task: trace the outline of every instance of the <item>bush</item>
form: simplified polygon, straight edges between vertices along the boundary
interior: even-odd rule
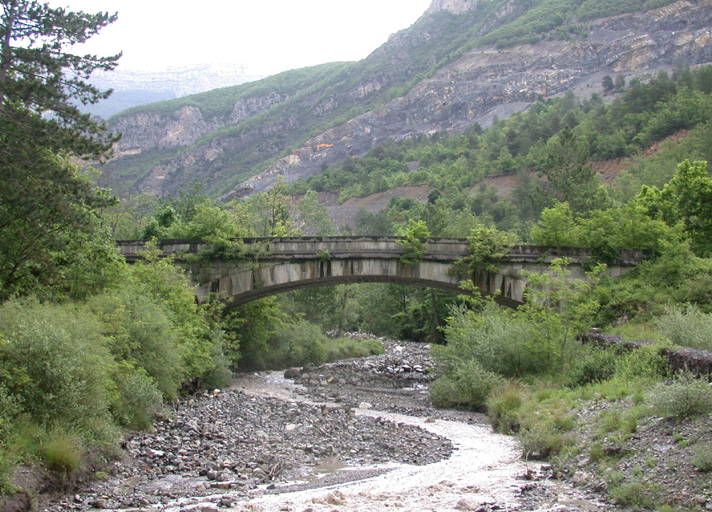
[[[24,410],[35,421],[44,425],[58,423],[75,426],[81,429],[103,431],[103,427],[110,422],[109,409],[109,381],[106,370],[113,362],[107,346],[109,341],[101,334],[101,325],[95,317],[87,311],[79,308],[49,304],[41,304],[33,300],[12,300],[0,306],[0,332],[8,341],[0,347],[0,359],[3,367],[12,367],[26,378],[7,390],[20,401]]]
[[[474,410],[484,411],[488,398],[493,391],[504,387],[505,379],[499,375],[486,369],[475,360],[457,362],[432,384],[430,390],[430,400],[437,407],[463,407]]]
[[[456,307],[452,309],[446,330],[447,346],[438,349],[433,353],[440,362],[456,361],[463,358],[476,360],[484,369],[508,377],[512,377],[545,372],[548,366],[546,349],[533,341],[532,328],[525,322],[512,317],[509,311],[494,303],[489,303],[480,316],[464,307]]]
[[[9,393],[9,386],[15,387],[20,383],[15,379],[11,380],[11,372],[14,368],[3,368],[2,356],[0,355],[0,446],[6,440],[8,432],[14,419],[22,410],[21,402],[18,396]],[[0,336],[0,354],[1,354],[7,349],[3,347],[5,341]]]
[[[614,375],[616,368],[617,361],[620,359],[620,355],[614,349],[597,347],[586,347],[582,352],[580,357],[573,361],[570,370],[569,384],[572,386],[582,386],[588,384],[602,381],[608,379]]]
[[[634,482],[623,483],[611,487],[609,493],[611,497],[617,500],[620,505],[627,507],[633,507],[647,509],[654,509],[659,502],[660,486],[657,484],[650,484],[640,481],[632,481]]]
[[[695,305],[689,305],[686,307],[676,307],[668,308],[665,314],[657,319],[656,324],[665,336],[667,336],[674,343],[679,345],[698,348],[708,350],[712,350],[712,314],[704,313]]]
[[[118,396],[112,407],[112,414],[119,424],[136,429],[142,429],[150,426],[155,415],[160,409],[163,402],[161,393],[154,381],[141,370],[122,372],[116,379]]]
[[[178,357],[178,362],[174,362],[174,357],[165,360],[167,364],[160,378],[156,377],[158,384],[165,396],[172,397],[176,393],[168,391],[176,380],[179,385],[183,379],[190,378],[198,379],[214,367],[215,330],[210,327],[205,308],[196,305],[194,289],[183,270],[168,258],[159,258],[155,253],[146,255],[144,260],[131,266],[131,273],[128,285],[123,291],[130,292],[132,297],[142,297],[144,302],[153,310],[160,311],[159,321],[169,328],[149,325],[158,336],[155,348],[167,349],[170,344],[175,346],[169,350]],[[168,378],[170,373],[174,375],[173,379]],[[127,307],[133,305],[126,302]]]
[[[91,305],[105,321],[112,335],[111,351],[118,361],[126,362],[129,366],[144,370],[166,399],[173,399],[177,397],[178,390],[186,374],[182,361],[182,354],[177,342],[177,334],[175,325],[168,317],[167,312],[150,297],[145,295],[133,287],[127,287],[114,294],[106,294],[92,300]]]
[[[657,413],[664,417],[674,419],[679,422],[697,415],[704,415],[712,412],[712,389],[706,381],[698,378],[688,372],[682,372],[669,384],[661,383],[654,388],[650,395],[650,402]]]
[[[525,458],[537,460],[545,459],[553,455],[559,454],[564,448],[572,446],[576,444],[576,438],[571,434],[564,432],[554,424],[550,422],[546,422],[530,427],[523,427],[517,435],[522,445],[523,451]]]
[[[286,317],[278,305],[274,297],[269,297],[264,299],[253,301],[226,311],[223,325],[233,339],[231,346],[231,361],[238,364],[238,369],[264,369],[270,366],[270,348],[268,342],[286,322]]]
[[[269,341],[269,367],[275,369],[303,365],[309,363],[320,365],[327,361],[327,353],[325,346],[327,341],[319,326],[309,323],[303,319],[292,324],[288,324],[280,328],[277,332]]]
[[[706,443],[695,448],[693,457],[691,461],[693,466],[699,471],[705,473],[712,472],[712,444]]]
[[[669,360],[663,353],[663,348],[670,348],[670,343],[666,341],[661,341],[647,345],[643,345],[636,349],[629,352],[618,358],[615,369],[616,376],[626,380],[641,380],[657,381],[669,374]]]
[[[48,468],[54,471],[69,473],[76,471],[80,466],[82,459],[83,451],[80,439],[75,435],[64,433],[59,433],[54,435],[39,449]]]
[[[510,382],[506,387],[494,391],[487,400],[487,412],[494,429],[499,432],[507,434],[517,433],[520,429],[520,420],[519,416],[520,410],[525,401],[525,391],[520,385]]]
[[[225,354],[223,344],[221,343],[215,346],[213,357],[214,364],[214,368],[210,370],[203,375],[203,386],[207,389],[221,388],[228,387],[231,383],[233,378],[233,374],[230,368],[230,358]]]

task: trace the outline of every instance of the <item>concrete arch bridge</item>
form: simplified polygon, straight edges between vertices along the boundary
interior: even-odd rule
[[[404,238],[389,236],[340,236],[336,237],[288,237],[235,239],[242,246],[241,256],[232,258],[210,256],[211,246],[200,240],[192,239],[161,240],[156,245],[163,256],[173,256],[177,264],[186,268],[193,283],[200,303],[215,293],[231,307],[275,294],[313,286],[359,283],[395,283],[438,288],[458,292],[460,282],[471,278],[482,293],[496,295],[496,300],[503,305],[514,307],[524,302],[524,291],[527,284],[521,270],[546,273],[553,258],[566,257],[570,259],[571,277],[585,279],[585,264],[591,260],[590,249],[531,246],[514,246],[499,262],[499,271],[495,274],[478,272],[474,275],[454,275],[449,272],[455,262],[468,254],[469,242],[463,238],[427,238],[424,252],[416,263],[410,264],[400,261],[406,252],[398,242]],[[607,274],[617,278],[642,260],[642,250],[625,250],[608,263]],[[127,261],[137,261],[146,249],[146,241],[129,240],[116,242]]]

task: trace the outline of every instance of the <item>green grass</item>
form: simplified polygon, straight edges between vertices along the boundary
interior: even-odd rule
[[[650,393],[649,399],[654,411],[664,417],[681,422],[692,417],[709,414],[712,410],[712,389],[705,379],[697,378],[692,374],[685,372],[676,376],[670,384],[662,383],[658,384]]]
[[[617,500],[620,505],[639,509],[654,510],[660,503],[660,484],[652,484],[645,482],[640,479],[636,479],[635,481],[619,484],[612,486],[609,492],[612,497]]]
[[[74,472],[79,469],[83,458],[83,451],[80,439],[74,435],[63,433],[59,433],[50,438],[48,441],[41,446],[40,451],[46,465],[51,470],[67,474]]]
[[[703,473],[707,473],[712,472],[712,443],[704,443],[695,447],[693,457],[691,460],[692,465],[699,471]]]

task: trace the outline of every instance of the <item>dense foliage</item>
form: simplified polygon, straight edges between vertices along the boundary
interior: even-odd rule
[[[97,229],[95,213],[114,202],[107,192],[95,188],[90,177],[83,174],[69,156],[98,158],[107,154],[114,139],[103,132],[104,126],[79,110],[75,102],[94,103],[107,96],[87,82],[87,78],[95,69],[109,70],[114,68],[118,57],[75,56],[66,49],[84,41],[116,19],[115,15],[74,13],[29,0],[7,0],[0,3],[2,14],[0,21],[0,157],[0,230],[0,300],[17,291],[63,279],[58,266],[74,259],[74,255],[87,250],[87,241]]]

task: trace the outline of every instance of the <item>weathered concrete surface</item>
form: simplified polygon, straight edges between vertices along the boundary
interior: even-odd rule
[[[196,239],[164,240],[157,243],[162,255],[175,257],[177,262],[187,268],[193,281],[197,286],[197,296],[202,302],[213,293],[233,306],[271,295],[307,287],[356,283],[379,282],[415,285],[459,291],[459,283],[472,278],[481,292],[497,296],[497,301],[512,307],[523,303],[526,280],[522,271],[547,272],[553,259],[560,257],[569,257],[571,278],[586,279],[585,266],[592,258],[589,249],[528,246],[515,246],[499,262],[499,272],[495,274],[478,272],[473,275],[454,275],[449,272],[456,261],[468,254],[469,242],[461,238],[426,238],[426,250],[417,263],[409,264],[400,261],[406,251],[398,244],[402,237],[362,236],[344,237],[291,237],[242,239],[248,254],[237,259],[204,259],[193,261],[185,255],[196,255],[210,246]],[[607,274],[616,278],[642,260],[642,251],[622,251],[617,259],[609,263]],[[118,246],[129,262],[141,258],[141,251],[145,249],[145,241],[119,241]]]

